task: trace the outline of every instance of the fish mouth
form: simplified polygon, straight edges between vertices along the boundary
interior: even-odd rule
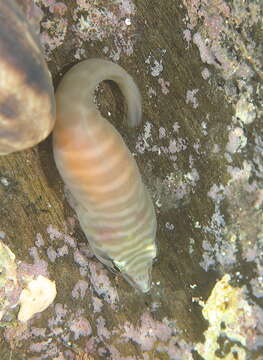
[[[124,277],[128,282],[132,286],[138,290],[143,293],[147,293],[150,291],[151,287],[152,280],[151,273],[152,266],[148,266],[143,273],[139,275],[134,274],[130,274],[124,273],[122,274]]]

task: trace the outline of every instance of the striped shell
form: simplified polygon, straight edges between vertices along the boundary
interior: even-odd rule
[[[32,30],[24,15],[13,0],[0,1],[0,155],[4,155],[10,153],[30,147],[38,143],[49,135],[53,127],[55,119],[55,101],[54,92],[50,75],[42,53],[38,39]]]
[[[93,101],[94,91],[100,82],[107,79],[115,81],[123,92],[128,104],[128,119],[131,126],[137,125],[141,119],[141,103],[139,91],[133,80],[123,68],[109,61],[98,59],[90,59],[82,62],[72,68],[63,78],[56,93],[57,111],[57,119],[53,135],[53,145],[56,164],[63,179],[69,188],[76,203],[75,208],[82,228],[97,258],[109,267],[117,267],[126,280],[143,292],[149,291],[151,284],[151,277],[152,263],[157,251],[155,242],[156,228],[156,219],[153,204],[148,192],[144,185],[135,160],[117,130],[101,115]]]

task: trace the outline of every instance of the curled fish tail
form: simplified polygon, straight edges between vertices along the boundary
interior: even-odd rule
[[[72,194],[75,201],[74,207],[81,226],[97,258],[108,267],[118,269],[123,277],[134,287],[143,292],[149,291],[151,284],[151,276],[152,264],[157,252],[155,240],[156,230],[156,218],[152,200],[144,184],[135,160],[119,133],[109,121],[102,117],[94,102],[94,92],[99,83],[104,80],[111,80],[117,83],[122,91],[128,104],[128,121],[131,126],[137,125],[141,119],[141,100],[139,91],[130,75],[118,65],[108,61],[99,59],[91,59],[79,63],[66,73],[58,87],[56,94],[57,106],[57,119],[53,135],[53,149],[57,167],[64,181]]]
[[[85,60],[72,67],[72,69],[67,72],[60,83],[59,88],[67,87],[76,82],[77,78],[79,89],[78,93],[75,91],[75,97],[79,96],[81,100],[84,95],[89,107],[92,108],[97,107],[94,103],[94,92],[96,88],[102,81],[109,80],[116,82],[123,94],[128,106],[127,121],[129,126],[134,127],[140,124],[142,115],[141,96],[139,90],[132,77],[119,65],[107,60],[94,58],[94,59]]]

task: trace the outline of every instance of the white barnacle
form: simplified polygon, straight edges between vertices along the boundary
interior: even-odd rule
[[[56,295],[56,287],[55,282],[50,280],[40,274],[35,280],[32,280],[28,283],[26,288],[22,290],[19,301],[21,305],[18,315],[18,320],[25,322],[32,318],[36,313],[44,311],[54,300]]]

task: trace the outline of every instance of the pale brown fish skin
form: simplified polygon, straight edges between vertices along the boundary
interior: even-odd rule
[[[48,136],[52,130],[55,122],[55,96],[51,76],[47,67],[38,37],[34,32],[18,5],[12,0],[0,1],[0,155],[4,155],[31,147],[37,144]]]
[[[64,181],[70,190],[76,203],[75,208],[82,228],[97,258],[109,267],[117,267],[126,280],[136,288],[144,292],[150,291],[152,263],[157,254],[156,241],[156,218],[152,200],[142,180],[136,161],[118,132],[110,122],[102,117],[93,101],[94,91],[98,84],[104,80],[113,80],[118,84],[123,93],[128,104],[128,121],[130,126],[136,126],[141,120],[141,100],[139,91],[133,80],[123,68],[111,62],[100,59],[90,59],[75,65],[63,78],[56,92],[57,112],[57,118],[53,134],[53,146],[56,165]]]

